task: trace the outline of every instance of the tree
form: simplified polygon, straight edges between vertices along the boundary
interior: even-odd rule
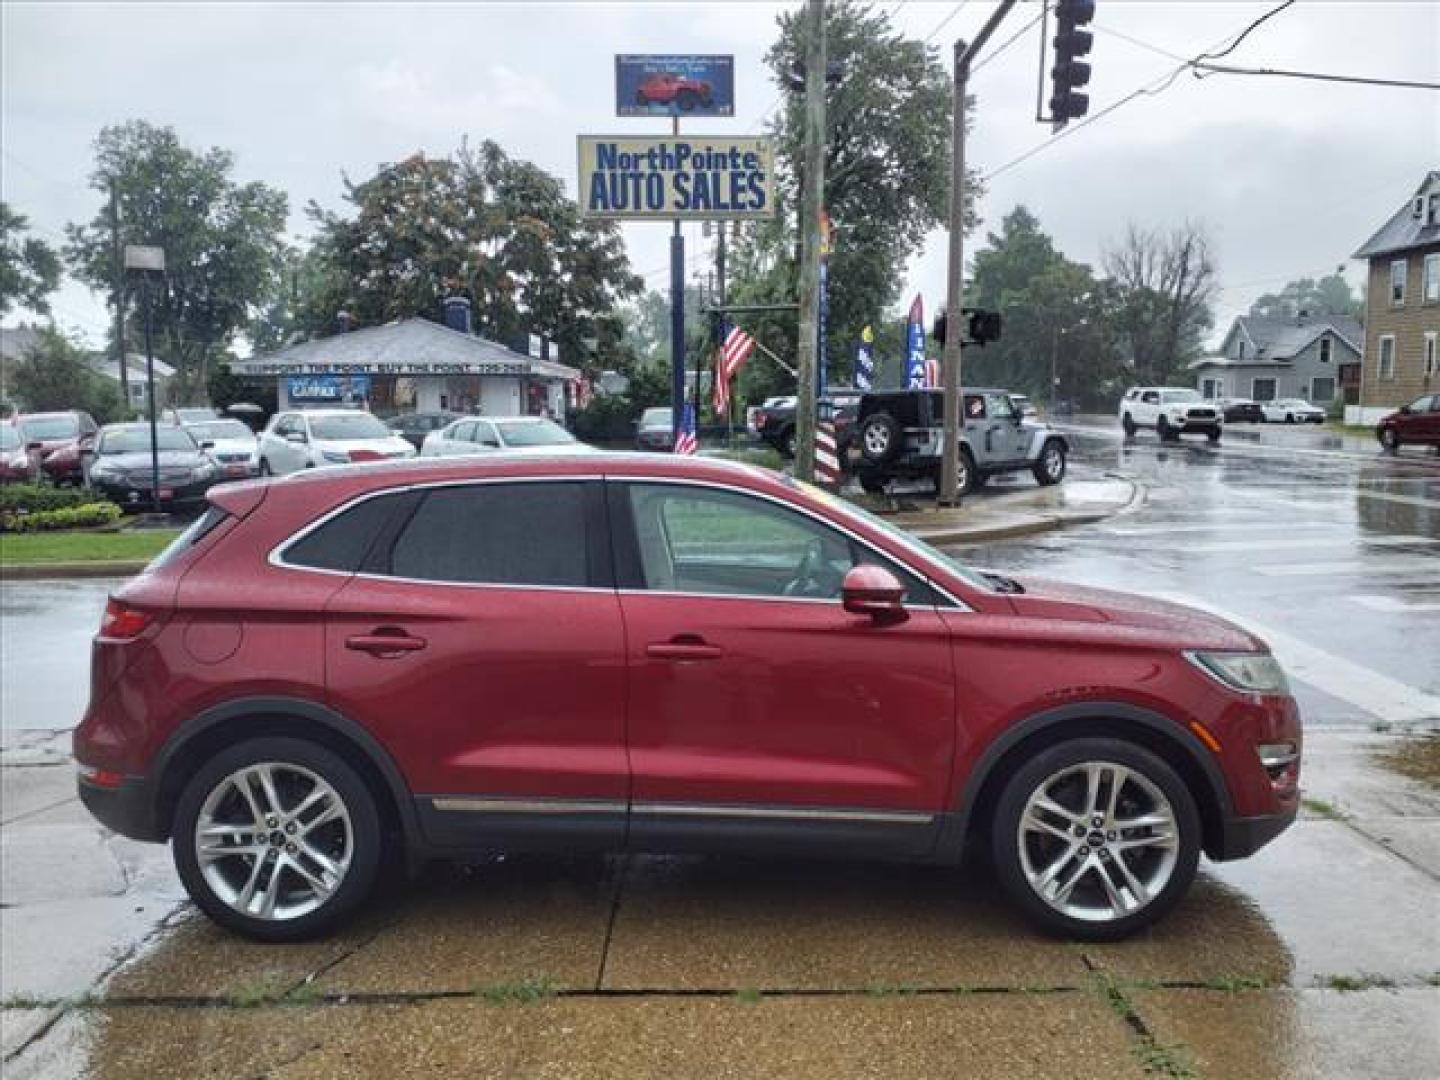
[[[95,372],[87,362],[84,350],[57,328],[40,328],[38,341],[25,352],[13,369],[12,386],[15,397],[28,411],[79,410],[89,412],[101,425],[123,419],[126,411],[116,384]]]
[[[1303,278],[1288,282],[1278,294],[1263,294],[1252,303],[1249,313],[1252,317],[1273,318],[1296,318],[1303,312],[1313,316],[1333,315],[1359,318],[1363,311],[1363,303],[1339,271],[1319,279]]]
[[[90,185],[108,199],[112,184],[118,195],[121,243],[162,246],[166,257],[165,288],[151,290],[157,352],[177,369],[177,390],[182,401],[204,389],[210,358],[250,324],[279,269],[288,210],[287,195],[258,182],[239,183],[232,179],[234,156],[217,146],[199,153],[181,144],[173,128],[134,121],[104,128],[95,142],[96,163]],[[88,224],[67,225],[67,258],[76,277],[106,294],[113,288],[114,267],[109,213],[106,207]]]
[[[950,176],[951,77],[935,48],[897,33],[886,14],[855,0],[835,0],[826,7],[827,55],[842,74],[828,90],[824,203],[835,231],[830,259],[826,362],[832,377],[849,377],[860,332],[867,323],[879,331],[899,297],[908,260],[920,249],[928,233],[947,220]],[[806,15],[799,9],[779,17],[780,35],[766,57],[783,92],[783,106],[769,127],[776,144],[777,219],[748,226],[732,256],[732,303],[793,303],[798,295],[798,215],[805,114],[803,90],[792,80],[805,54]],[[784,358],[795,355],[797,317],[787,314],[748,319],[745,328]],[[767,362],[748,380],[742,380],[742,392],[753,396],[760,388],[793,393],[794,383]],[[966,229],[976,226],[974,204],[982,186],[975,172],[967,176]]]
[[[49,244],[37,238],[23,236],[28,230],[28,219],[0,200],[0,316],[8,315],[17,305],[41,315],[51,314],[47,296],[58,288],[61,271],[60,257]]]
[[[418,153],[357,184],[346,181],[345,199],[355,208],[351,217],[327,212],[312,203],[308,212],[318,227],[314,289],[304,298],[302,323],[312,334],[326,331],[343,308],[362,326],[415,316],[440,320],[442,299],[452,295],[470,296],[476,329],[489,338],[509,342],[535,331],[561,344],[562,354],[593,369],[615,365],[623,333],[617,303],[639,292],[644,282],[631,273],[622,238],[615,223],[584,220],[558,180],[531,163],[509,157],[496,143],[487,140],[474,151],[463,145],[453,158],[427,158]]]
[[[1166,232],[1130,224],[1122,241],[1104,254],[1103,264],[1118,292],[1117,328],[1127,361],[1139,381],[1161,383],[1186,378],[1186,364],[1202,355],[1204,336],[1213,324],[1212,302],[1219,288],[1204,223],[1187,222]]]

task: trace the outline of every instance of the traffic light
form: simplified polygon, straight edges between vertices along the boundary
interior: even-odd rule
[[[1095,0],[1056,0],[1055,62],[1052,71],[1052,94],[1049,105],[1054,130],[1062,129],[1069,120],[1086,116],[1089,106],[1089,96],[1077,90],[1090,82],[1091,65],[1083,60],[1091,52],[1094,34],[1079,28],[1089,24],[1095,15]]]

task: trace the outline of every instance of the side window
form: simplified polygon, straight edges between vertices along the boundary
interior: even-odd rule
[[[583,588],[591,583],[585,484],[568,482],[478,484],[430,490],[396,540],[390,553],[389,570],[394,576],[438,582]]]
[[[475,426],[474,422],[463,422],[455,425],[445,437],[450,441],[473,441]]]
[[[288,414],[281,417],[277,422],[275,428],[275,434],[282,437],[300,430],[296,417],[292,414]]]
[[[1013,403],[1007,395],[999,394],[986,395],[987,408],[991,419],[1011,419],[1014,415]]]
[[[979,395],[967,395],[965,399],[965,416],[967,420],[980,420],[986,418],[986,406],[985,399]]]
[[[1141,399],[1143,403],[1150,404],[1159,404],[1159,396],[1158,392],[1152,391],[1147,391],[1142,394]]]
[[[490,447],[499,447],[501,443],[493,425],[487,422],[482,421],[475,423],[472,440],[480,445]]]
[[[281,561],[288,565],[345,572],[353,572],[359,569],[372,545],[395,516],[402,514],[414,500],[403,492],[366,499],[343,511],[293,542],[282,552]]]

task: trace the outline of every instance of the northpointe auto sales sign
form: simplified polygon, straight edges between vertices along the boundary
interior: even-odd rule
[[[763,138],[590,136],[578,137],[579,199],[584,217],[617,219],[690,218],[711,220],[772,217],[774,213],[773,146]]]

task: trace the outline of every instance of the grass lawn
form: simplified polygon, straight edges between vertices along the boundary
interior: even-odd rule
[[[177,534],[178,530],[155,529],[140,531],[108,532],[62,532],[15,534],[0,534],[0,565],[11,565],[37,563],[146,560],[160,552]]]

